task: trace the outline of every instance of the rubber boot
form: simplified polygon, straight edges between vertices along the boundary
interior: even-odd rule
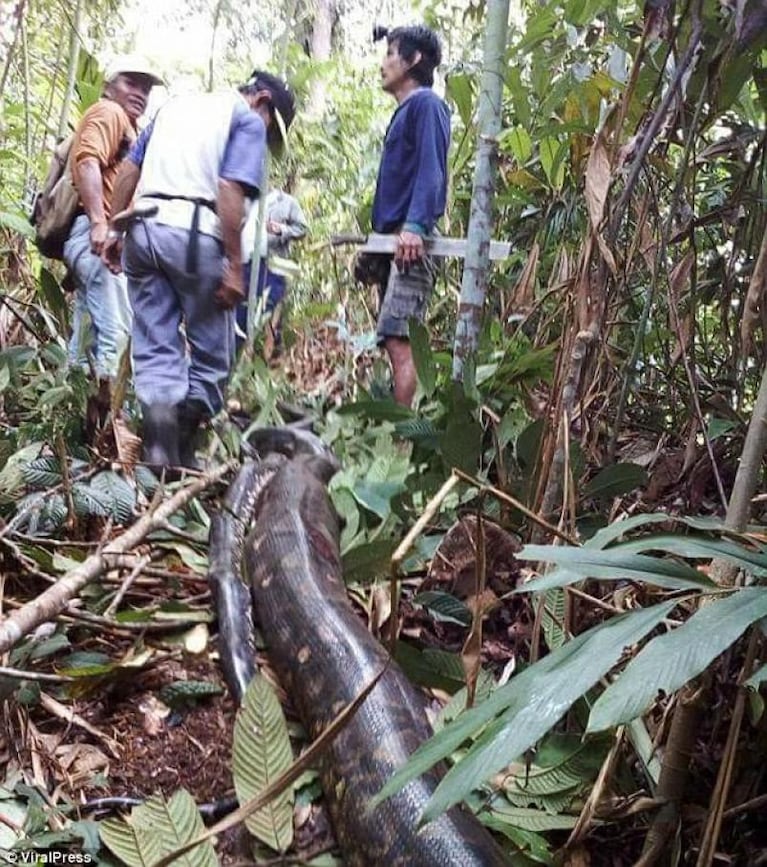
[[[145,404],[141,403],[143,422],[143,451],[144,461],[155,474],[159,476],[164,472],[167,479],[174,478],[178,474],[174,471],[179,465],[179,431],[178,406],[174,404],[161,403]]]
[[[178,410],[179,428],[179,455],[180,465],[186,468],[198,471],[203,469],[202,464],[196,455],[196,451],[200,444],[200,425],[209,414],[206,406],[196,399],[189,399],[181,403]]]

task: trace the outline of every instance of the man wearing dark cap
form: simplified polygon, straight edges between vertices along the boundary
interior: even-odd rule
[[[89,400],[89,428],[103,418],[110,403],[110,381],[116,375],[121,354],[130,334],[131,314],[124,276],[111,274],[100,258],[107,231],[107,224],[111,211],[113,188],[119,165],[136,139],[138,118],[143,114],[151,87],[162,82],[146,61],[135,55],[124,55],[115,59],[106,72],[103,96],[86,111],[76,129],[70,156],[72,178],[79,197],[79,210],[63,248],[65,261],[73,277],[75,288],[72,335],[69,348],[69,360],[75,364],[84,362],[82,340],[85,333],[91,336],[94,369],[98,380],[98,394]]]
[[[433,267],[424,253],[424,238],[431,234],[437,221],[445,211],[447,188],[447,156],[450,140],[450,116],[448,106],[432,90],[434,71],[441,61],[440,43],[433,31],[423,25],[391,29],[376,28],[374,38],[387,37],[387,52],[381,64],[381,88],[394,97],[398,105],[392,117],[386,134],[372,211],[372,225],[375,232],[397,234],[397,246],[393,264],[382,286],[382,297],[377,326],[378,343],[385,347],[392,365],[395,401],[408,406],[412,403],[416,387],[416,375],[409,338],[409,318],[423,320],[427,302],[433,289]]]
[[[240,235],[244,217],[263,185],[266,149],[279,150],[295,112],[293,96],[284,81],[258,69],[236,92],[187,95],[168,100],[138,140],[116,179],[113,213],[126,208],[136,192],[135,212],[156,209],[156,214],[133,223],[126,232],[122,256],[134,317],[132,343],[135,389],[143,414],[144,461],[157,470],[180,465],[196,469],[196,435],[201,422],[220,411],[234,353],[234,309],[244,297]],[[119,269],[120,234],[116,233],[105,255],[112,268]]]

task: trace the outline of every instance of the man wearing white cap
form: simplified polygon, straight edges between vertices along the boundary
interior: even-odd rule
[[[70,362],[75,363],[82,361],[81,334],[84,315],[89,315],[95,368],[99,383],[98,395],[89,404],[89,416],[96,415],[103,421],[109,405],[109,382],[116,374],[121,354],[131,330],[131,314],[124,275],[113,275],[100,259],[107,234],[115,176],[119,165],[136,139],[138,118],[145,111],[149,90],[162,81],[140,57],[125,54],[108,68],[102,97],[86,111],[76,130],[70,156],[73,181],[79,195],[80,209],[64,247],[64,258],[73,276],[76,287],[73,320],[73,332],[69,349]]]

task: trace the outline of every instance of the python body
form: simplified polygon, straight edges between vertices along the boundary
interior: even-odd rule
[[[330,723],[385,666],[385,672],[357,712],[322,757],[320,773],[337,836],[347,864],[413,867],[491,867],[507,863],[501,851],[476,818],[462,808],[454,808],[419,830],[416,824],[440,777],[434,770],[411,782],[373,810],[367,809],[370,799],[431,733],[423,698],[393,662],[386,667],[389,657],[355,614],[347,598],[340,565],[338,520],[324,486],[336,468],[325,457],[297,454],[279,467],[257,497],[252,527],[245,544],[243,567],[252,585],[255,614],[274,665],[312,737],[320,735]]]
[[[249,527],[257,498],[283,461],[297,454],[324,455],[333,463],[333,458],[318,438],[300,426],[289,426],[282,428],[263,428],[253,431],[247,439],[244,451],[249,455],[228,490],[221,507],[212,517],[209,538],[209,561],[208,580],[217,614],[219,656],[224,677],[232,695],[239,704],[256,670],[255,655],[256,651],[251,612],[250,588],[242,580],[242,554],[245,535]]]

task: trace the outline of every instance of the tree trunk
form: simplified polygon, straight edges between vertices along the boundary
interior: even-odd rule
[[[324,62],[330,59],[332,51],[333,26],[336,15],[336,0],[315,0],[315,11],[309,45],[311,58],[316,61]],[[319,118],[324,114],[326,98],[326,86],[322,73],[312,80],[310,99],[307,112],[310,117]]]
[[[67,81],[57,132],[57,140],[61,139],[66,135],[77,74],[79,55],[79,42],[84,3],[83,0],[77,0],[72,19],[70,34],[67,74]]]
[[[478,344],[481,317],[486,291],[496,174],[497,150],[497,139],[501,129],[501,104],[504,78],[509,7],[509,0],[488,0],[483,69],[478,109],[479,136],[468,229],[466,257],[464,267],[454,345],[453,380],[462,381],[464,364]]]

